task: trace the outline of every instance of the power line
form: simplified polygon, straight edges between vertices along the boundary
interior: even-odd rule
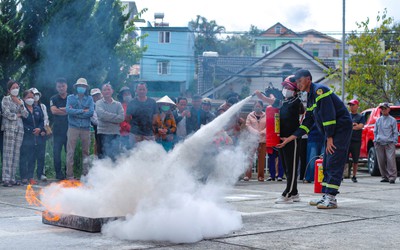
[[[227,34],[246,35],[252,37],[261,37],[263,36],[259,36],[267,30],[265,30],[260,32],[258,36],[254,36],[249,33],[251,31],[226,31],[212,32],[208,32],[192,30],[187,30],[183,31],[177,30],[172,31],[175,33],[179,33],[183,32],[184,33],[205,34],[216,35],[223,34]],[[315,32],[317,32],[323,35],[341,36],[343,32],[339,31],[325,31],[323,32],[315,30]],[[355,33],[356,34],[372,34],[376,33],[371,31],[367,32],[366,32],[362,30],[352,30],[350,31],[346,31],[345,34],[348,35]],[[400,33],[400,32],[396,31],[388,31],[380,33],[384,35],[387,34],[399,35]],[[307,31],[301,31],[297,32],[295,31],[293,32],[299,36],[303,35],[299,33],[311,32],[313,32],[309,30],[305,30]],[[142,33],[149,33],[149,31],[145,31]],[[158,32],[158,30],[153,30],[155,31],[150,31],[153,32]],[[162,28],[168,29],[168,27],[164,27]]]

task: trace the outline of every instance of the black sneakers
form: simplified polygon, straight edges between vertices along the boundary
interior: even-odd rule
[[[385,178],[381,178],[383,179],[379,182],[389,182],[389,180]]]
[[[357,183],[358,182],[356,176],[353,176],[351,179],[353,183]]]

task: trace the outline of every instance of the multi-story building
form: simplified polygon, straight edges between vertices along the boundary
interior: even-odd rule
[[[296,33],[278,22],[274,25],[255,38],[255,57],[261,57],[267,54],[286,43],[291,42],[295,43],[299,45],[303,42],[303,39]]]
[[[173,97],[177,97],[186,91],[193,82],[195,69],[194,44],[195,37],[193,31],[188,27],[170,27],[168,23],[162,22],[155,22],[153,27],[149,22],[147,27],[141,27],[141,35],[147,36],[141,40],[141,46],[147,48],[141,60],[140,75],[140,81],[146,82],[148,87],[148,96],[159,97],[166,95]],[[155,16],[163,19],[163,14],[159,13]]]
[[[303,41],[300,45],[303,49],[313,56],[321,60],[332,68],[337,68],[342,59],[341,41],[332,37],[312,29],[305,31],[296,33],[301,37]]]
[[[301,32],[294,32],[278,22],[257,37],[255,39],[255,54],[257,57],[261,57],[267,54],[286,43],[290,41],[300,46],[311,55],[321,60],[326,64],[333,68],[334,68],[340,63],[341,57],[341,41],[332,37],[312,29]]]

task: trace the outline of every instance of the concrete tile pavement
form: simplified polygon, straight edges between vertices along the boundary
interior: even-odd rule
[[[317,248],[332,249],[400,249],[400,180],[396,184],[380,183],[380,177],[371,177],[366,174],[360,174],[358,183],[352,183],[350,179],[345,179],[340,189],[341,193],[337,196],[339,208],[332,210],[321,210],[308,205],[309,199],[321,196],[313,193],[313,185],[300,183],[298,185],[302,200],[298,203],[290,204],[274,204],[274,200],[280,195],[286,184],[285,182],[263,182],[253,181],[245,182],[241,181],[237,183],[225,200],[242,214],[243,225],[242,229],[219,238],[207,239],[191,244],[176,244],[165,242],[126,241],[108,237],[98,233],[88,233],[65,228],[56,227],[42,224],[41,219],[40,209],[27,204],[24,198],[25,187],[0,188],[0,249],[156,249],[313,249]]]

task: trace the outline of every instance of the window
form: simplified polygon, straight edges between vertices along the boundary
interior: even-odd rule
[[[281,34],[281,26],[276,26],[275,29],[275,33],[277,34]]]
[[[266,54],[270,52],[269,50],[269,46],[267,45],[263,45],[261,46],[262,54]]]
[[[334,49],[333,52],[333,57],[339,57],[340,53],[339,54],[339,49]]]
[[[159,43],[170,43],[170,32],[168,31],[160,31],[159,34]]]
[[[319,52],[318,49],[314,49],[312,50],[312,54],[314,57],[318,57],[319,56]]]
[[[157,63],[158,65],[158,74],[161,75],[165,75],[170,74],[170,62],[168,61],[161,61]]]

